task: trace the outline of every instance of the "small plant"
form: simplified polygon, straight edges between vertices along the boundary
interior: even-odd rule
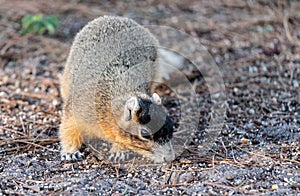
[[[274,31],[274,27],[272,25],[268,24],[267,25],[261,26],[257,26],[257,31],[262,34],[266,34]]]
[[[53,15],[49,15],[45,16],[42,14],[38,14],[36,15],[27,15],[22,18],[22,29],[20,30],[20,34],[23,35],[27,34],[28,33],[32,33],[40,35],[43,35],[47,30],[49,34],[53,34],[55,31],[55,30],[59,25],[59,20],[57,16]]]

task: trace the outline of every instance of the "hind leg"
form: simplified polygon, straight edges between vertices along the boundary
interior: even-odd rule
[[[64,160],[75,160],[79,159],[83,157],[83,153],[79,152],[79,148],[81,147],[83,142],[82,137],[79,131],[77,126],[73,114],[72,116],[72,111],[65,108],[60,128],[59,135],[61,143],[62,150],[61,151],[61,159]]]

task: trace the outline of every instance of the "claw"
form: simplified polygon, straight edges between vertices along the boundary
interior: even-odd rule
[[[79,152],[81,151],[77,151],[74,153],[68,153],[64,154],[61,156],[61,160],[63,161],[67,160],[65,161],[71,161],[71,160],[75,161],[83,158],[84,157],[84,153]]]
[[[132,159],[134,155],[131,151],[120,151],[118,152],[110,153],[110,157],[109,155],[108,160],[114,162],[114,163],[118,163]]]

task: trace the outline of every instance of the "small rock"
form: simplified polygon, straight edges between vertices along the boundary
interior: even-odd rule
[[[245,138],[241,138],[241,142],[244,143],[249,143],[250,140]]]
[[[278,185],[277,184],[273,184],[272,186],[272,190],[277,190],[278,189]]]
[[[255,114],[255,110],[252,108],[248,110],[248,113],[252,115]]]
[[[227,175],[226,178],[226,180],[228,180],[232,181],[234,178],[235,177],[231,175]]]
[[[184,163],[188,164],[192,163],[190,160],[182,158],[183,159],[178,160],[181,162],[179,163]]]
[[[299,87],[299,82],[297,80],[293,80],[293,86],[295,87]]]

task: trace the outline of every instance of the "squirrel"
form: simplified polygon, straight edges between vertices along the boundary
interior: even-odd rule
[[[63,75],[60,79],[60,90],[63,101],[63,111],[59,134],[62,149],[61,154],[62,160],[75,160],[85,156],[79,150],[83,143],[85,138],[99,138],[112,144],[112,152],[120,152],[130,150],[149,158],[157,163],[175,160],[175,155],[172,143],[173,133],[173,123],[162,105],[162,101],[159,95],[154,92],[154,81],[158,81],[161,74],[159,67],[158,41],[148,30],[132,20],[124,17],[114,16],[103,16],[89,22],[75,37],[66,62]]]

